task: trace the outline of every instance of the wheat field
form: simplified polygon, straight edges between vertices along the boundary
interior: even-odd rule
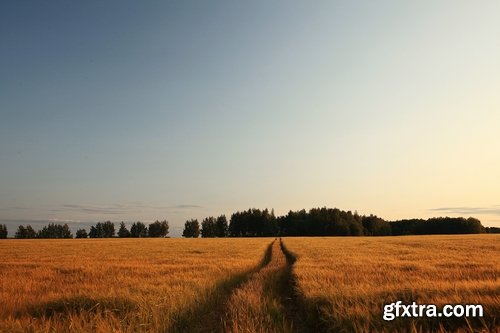
[[[457,235],[448,236],[285,238],[280,241],[272,238],[182,239],[95,239],[71,240],[6,240],[0,242],[0,332],[229,332],[233,333],[276,332],[500,332],[500,237],[496,235]],[[387,321],[382,320],[383,306],[399,300],[407,304],[414,301],[420,304],[483,304],[484,318],[455,319],[403,318]]]
[[[500,237],[495,235],[447,236],[359,237],[315,238],[286,238],[284,242],[287,248],[296,258],[293,273],[296,283],[296,289],[306,316],[316,330],[331,332],[378,332],[393,331],[397,332],[458,331],[470,332],[474,330],[496,332],[500,330]],[[414,301],[420,304],[483,304],[485,317],[466,320],[451,319],[400,318],[390,322],[382,320],[383,306],[399,300],[408,303]]]
[[[0,251],[2,258],[0,265],[0,331],[5,332],[165,332],[172,331],[184,321],[188,322],[202,310],[199,306],[206,303],[226,285],[231,285],[237,278],[258,266],[272,239],[154,239],[10,240],[0,242]]]

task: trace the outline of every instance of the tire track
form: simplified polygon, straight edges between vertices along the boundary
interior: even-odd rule
[[[240,286],[250,279],[255,273],[260,271],[263,267],[267,266],[271,259],[273,243],[269,244],[259,265],[249,271],[238,274],[227,280],[219,282],[213,291],[207,296],[203,302],[197,304],[193,307],[188,308],[184,312],[177,314],[176,322],[173,326],[165,329],[165,333],[204,333],[225,332],[223,325],[223,318],[225,318],[226,308],[229,299],[234,291]]]
[[[208,298],[207,302],[200,304],[183,315],[176,327],[169,331],[176,332],[265,333],[290,333],[295,332],[304,333],[313,332],[300,315],[302,313],[296,301],[295,292],[295,284],[292,273],[292,268],[295,258],[287,252],[281,240],[275,239],[269,246],[260,265],[252,271],[235,277],[232,282],[223,284]]]
[[[283,251],[281,240],[275,240],[272,245],[271,258],[268,264],[255,274],[239,288],[235,289],[228,302],[226,314],[224,320],[224,332],[238,333],[243,332],[309,332],[298,314],[299,313],[294,300],[291,270],[293,262],[287,259]]]

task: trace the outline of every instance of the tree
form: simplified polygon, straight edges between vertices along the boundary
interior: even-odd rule
[[[15,238],[21,239],[25,239],[27,234],[26,229],[23,225],[19,225],[17,230],[15,234]]]
[[[27,225],[25,229],[26,231],[26,238],[31,239],[38,237],[36,232],[32,227],[31,225]]]
[[[498,227],[484,227],[485,232],[488,233],[500,233],[500,228]]]
[[[185,227],[182,236],[188,238],[198,238],[200,233],[200,228],[199,223],[197,219],[192,219],[185,222]]]
[[[114,236],[115,236],[115,230],[114,223],[110,221],[107,221],[103,223],[103,227],[104,237],[106,238],[110,238]]]
[[[1,224],[3,225],[0,225],[0,239],[4,239],[7,238],[8,233],[7,228],[5,224]]]
[[[87,238],[88,236],[88,235],[85,229],[78,229],[76,233],[76,237],[74,238]]]
[[[95,227],[93,224],[90,228],[89,234],[89,238],[101,238],[102,232],[100,224],[98,223]]]
[[[391,235],[391,228],[390,224],[381,218],[374,215],[367,216],[362,216],[362,223],[365,235],[370,236],[380,236]]]
[[[261,210],[252,208],[247,211],[239,212],[232,214],[229,228],[229,232],[232,237],[257,237],[276,236],[278,233],[277,222],[273,212],[270,213],[268,209]]]
[[[217,229],[216,220],[214,217],[207,217],[202,221],[201,228],[201,236],[204,238],[211,238],[216,237],[217,233]]]
[[[421,219],[403,220],[390,222],[390,226],[392,231],[392,235],[408,235],[415,234],[419,235],[428,234],[458,234],[481,233],[485,231],[484,228],[479,220],[471,217],[467,219],[460,217],[455,218],[449,217],[438,217],[436,218],[430,218],[426,220]]]
[[[228,223],[225,215],[220,215],[222,216],[217,217],[216,222],[216,237],[227,237],[228,233]]]
[[[89,233],[89,237],[92,238],[110,238],[114,236],[115,234],[115,230],[114,223],[110,221],[105,221],[107,222],[98,222],[95,226],[91,226],[90,232]]]
[[[145,224],[139,221],[132,224],[130,231],[132,237],[136,238],[141,237],[147,237],[148,233],[148,232],[147,228]]]
[[[149,225],[149,237],[165,237],[169,232],[169,227],[168,223],[165,219],[161,222],[157,220],[156,221],[150,224]]]
[[[15,238],[22,239],[27,239],[36,238],[37,236],[37,234],[31,226],[32,225],[27,225],[25,228],[23,225],[19,225],[17,230],[15,234]]]
[[[42,229],[37,232],[36,237],[39,238],[73,238],[73,236],[69,228],[68,224],[63,224],[65,225],[51,223],[48,225],[43,227]]]
[[[122,238],[126,238],[131,237],[131,235],[130,231],[126,228],[125,223],[123,221],[120,223],[120,227],[118,231],[118,237]]]

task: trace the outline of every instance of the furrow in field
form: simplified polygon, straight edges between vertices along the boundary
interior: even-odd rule
[[[244,332],[303,332],[303,328],[299,330],[295,323],[297,320],[292,313],[293,309],[290,284],[290,267],[278,241],[274,241],[271,250],[271,258],[268,264],[256,273],[246,282],[240,287],[235,289],[228,301],[226,305],[226,313],[223,319],[223,331],[235,333]]]
[[[251,270],[234,276],[227,280],[219,282],[206,298],[206,301],[197,304],[196,306],[186,309],[186,311],[178,315],[173,326],[167,329],[167,332],[182,333],[203,333],[228,332],[224,319],[227,318],[226,312],[228,304],[235,290],[247,282],[256,274],[270,263],[274,242],[268,246],[259,265]]]

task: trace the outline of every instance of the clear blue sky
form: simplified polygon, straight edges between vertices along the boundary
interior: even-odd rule
[[[479,217],[485,225],[500,225],[500,33],[500,2],[438,1],[353,1],[246,1],[2,1],[0,11],[0,221],[41,220],[80,221],[169,219],[174,235],[187,218],[234,212],[251,207],[275,209],[278,214],[297,209],[325,206],[376,214],[388,219],[442,215]]]

